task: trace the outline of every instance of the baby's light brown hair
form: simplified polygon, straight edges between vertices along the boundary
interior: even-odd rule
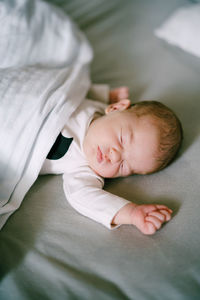
[[[154,124],[159,128],[160,134],[160,142],[158,151],[157,151],[155,159],[158,162],[157,167],[153,172],[159,171],[168,165],[175,157],[181,145],[183,137],[183,132],[181,122],[172,110],[160,102],[156,101],[143,101],[135,104],[130,108],[134,112],[137,117],[148,116],[152,117]]]

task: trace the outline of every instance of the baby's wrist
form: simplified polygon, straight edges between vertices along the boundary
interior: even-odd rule
[[[133,224],[133,212],[137,206],[136,204],[132,203],[128,203],[118,211],[116,215],[115,215],[113,219],[112,224],[116,225],[129,224]]]

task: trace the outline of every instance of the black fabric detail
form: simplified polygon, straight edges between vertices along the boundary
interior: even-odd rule
[[[59,159],[65,155],[69,148],[73,140],[73,138],[67,138],[65,137],[60,133],[57,138],[54,144],[49,152],[47,156],[47,158],[51,160],[55,160]]]

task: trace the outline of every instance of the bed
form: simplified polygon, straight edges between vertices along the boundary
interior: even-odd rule
[[[200,237],[199,233],[200,223],[200,177],[199,173],[200,163],[200,118],[200,58],[175,42],[170,42],[166,35],[167,20],[183,7],[189,8],[194,5],[198,5],[198,1],[174,0],[113,0],[109,1],[103,0],[75,0],[71,1],[55,0],[50,2],[72,17],[87,37],[94,51],[94,56],[91,66],[91,80],[95,83],[106,83],[113,87],[126,84],[130,89],[132,102],[144,100],[160,100],[174,110],[182,121],[184,132],[184,141],[178,156],[172,164],[160,172],[145,176],[138,175],[106,181],[105,189],[115,194],[138,203],[163,203],[173,209],[173,219],[153,236],[144,236],[134,226],[124,225],[112,231],[77,213],[69,204],[65,198],[62,186],[62,176],[40,176],[29,190],[20,207],[8,220],[0,232],[0,300],[47,299],[100,299],[173,300],[191,300],[200,298],[200,266],[199,257]],[[188,33],[179,22],[178,38],[181,38],[181,29]]]

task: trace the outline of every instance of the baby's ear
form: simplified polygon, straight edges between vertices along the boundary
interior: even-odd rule
[[[107,106],[105,110],[105,114],[109,114],[110,112],[117,111],[121,111],[125,110],[129,108],[131,104],[131,101],[128,99],[125,99],[121,100],[119,102],[113,103]]]

